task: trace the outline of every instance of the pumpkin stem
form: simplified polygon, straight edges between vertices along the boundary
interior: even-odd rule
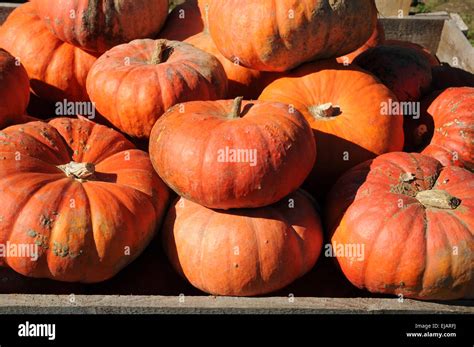
[[[230,115],[229,113],[229,118],[231,119],[235,119],[240,118],[241,112],[241,107],[243,99],[243,97],[241,96],[234,98],[232,109]]]
[[[95,168],[94,164],[90,163],[79,163],[72,161],[70,163],[62,165],[57,166],[57,168],[64,172],[67,177],[72,177],[81,181],[81,182],[90,177],[95,173]]]
[[[340,110],[339,106],[334,105],[331,103],[327,103],[323,104],[309,107],[309,110],[312,115],[317,118],[329,118],[334,117],[340,114]]]
[[[426,191],[421,191],[416,194],[415,198],[422,204],[426,207],[436,208],[441,209],[455,209],[461,204],[461,200],[451,195],[447,192],[443,190],[424,190]]]
[[[149,64],[151,64],[156,65],[164,62],[168,59],[170,51],[173,48],[169,47],[166,47],[166,40],[157,40],[155,49],[149,62]]]

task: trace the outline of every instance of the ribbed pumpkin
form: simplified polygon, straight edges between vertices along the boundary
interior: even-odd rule
[[[84,0],[65,0],[61,1],[39,0],[31,0],[41,18],[55,36],[61,40],[90,51],[102,53],[117,45],[141,38],[154,37],[160,30],[165,22],[168,12],[168,0],[132,0],[110,1]]]
[[[356,2],[351,0],[342,0],[335,2],[307,0],[262,0],[258,1],[244,0],[222,0],[209,2],[208,24],[211,35],[217,47],[225,57],[232,61],[238,59],[241,65],[258,70],[269,71],[284,71],[289,70],[307,61],[318,59],[342,56],[357,49],[367,41],[371,34],[377,20],[377,11],[374,0],[360,0]]]
[[[138,150],[118,132],[87,120],[77,119],[57,118],[47,123],[39,121],[9,127],[0,132],[0,197],[2,202],[0,230],[0,244],[37,246],[38,261],[31,261],[30,256],[16,256],[12,254],[1,259],[3,264],[26,276],[52,279],[70,282],[97,282],[109,279],[139,255],[152,238],[168,203],[169,191],[153,170],[147,153]]]
[[[0,46],[6,49],[13,55],[19,58],[29,75],[32,91],[41,98],[52,101],[61,101],[65,98],[69,101],[88,101],[89,99],[85,88],[87,75],[92,64],[96,61],[96,57],[80,49],[59,40],[50,32],[35,12],[33,4],[26,3],[13,11],[4,24],[0,28]]]
[[[423,52],[418,49],[406,47],[386,45],[382,45],[370,49],[364,52],[354,59],[355,64],[372,73],[377,77],[388,87],[392,90],[400,102],[417,101],[425,94],[429,91],[430,85],[432,80],[431,67],[430,63]]]
[[[390,105],[396,98],[391,91],[371,75],[352,65],[347,67],[331,61],[303,65],[287,76],[276,80],[267,87],[258,100],[283,102],[291,105],[302,113],[313,129],[318,149],[316,163],[307,181],[312,193],[320,197],[341,174],[350,168],[364,161],[386,152],[403,150],[403,120],[401,115],[382,114],[383,105]]]
[[[298,191],[274,205],[256,209],[238,209],[225,212],[206,208],[183,198],[179,199],[170,209],[163,228],[163,244],[173,267],[193,285],[203,291],[215,295],[242,296],[251,296],[269,293],[284,287],[303,275],[313,267],[320,254],[322,243],[322,231],[320,219],[310,201],[303,193]]]
[[[163,180],[179,195],[207,207],[220,209],[260,207],[275,203],[299,187],[310,172],[315,160],[316,148],[310,126],[300,113],[284,104],[258,101],[241,103],[242,99],[238,97],[235,101],[191,102],[175,106],[156,122],[150,137],[150,155],[155,169]]]
[[[439,60],[438,59],[430,50],[426,48],[421,45],[408,41],[396,40],[384,40],[384,45],[390,46],[401,47],[405,47],[412,48],[418,51],[425,56],[425,57],[429,62],[432,67],[439,66],[440,64]]]
[[[474,296],[474,194],[472,188],[474,184],[474,174],[459,167],[443,167],[437,160],[420,154],[400,153],[386,154],[358,166],[344,174],[334,187],[328,198],[326,221],[331,232],[333,249],[346,250],[345,254],[337,259],[346,277],[356,286],[377,293],[396,294],[419,299],[446,300]],[[349,251],[357,247],[363,250],[363,257],[356,257]]]
[[[25,112],[29,101],[30,94],[29,79],[26,71],[22,65],[9,53],[3,49],[0,48],[0,129],[12,124],[23,118]]]
[[[432,91],[444,90],[450,87],[474,87],[474,74],[456,67],[452,67],[448,64],[444,63],[442,65],[433,67],[432,72],[433,79],[431,87]]]
[[[172,12],[170,13],[163,29],[159,34],[159,38],[167,39],[168,40],[183,41],[192,36],[201,33],[204,29],[204,24],[202,18],[200,9],[199,9],[197,0],[187,0],[186,2],[174,8]]]
[[[188,44],[175,41],[143,39],[117,46],[100,57],[91,69],[87,79],[87,90],[98,111],[115,126],[122,131],[131,136],[139,138],[148,138],[154,123],[167,109],[176,104],[194,100],[213,100],[225,97],[227,90],[227,78],[220,62],[213,56]]]
[[[428,114],[434,119],[434,134],[429,145],[424,149],[422,153],[433,157],[437,159],[444,165],[453,165],[463,167],[474,172],[474,88],[466,87],[460,87],[458,88],[450,88],[441,93],[431,104],[428,109]]]
[[[377,20],[371,36],[363,45],[354,51],[343,56],[337,58],[337,61],[342,64],[351,64],[356,57],[370,48],[375,47],[385,42],[385,33],[384,28],[380,20]]]

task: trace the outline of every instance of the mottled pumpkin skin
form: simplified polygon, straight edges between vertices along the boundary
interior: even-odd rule
[[[355,50],[366,42],[370,36],[377,20],[377,11],[373,0],[362,0],[358,1],[344,0],[331,2],[319,0],[262,0],[258,1],[244,0],[221,0],[209,2],[208,24],[211,35],[216,45],[223,55],[232,61],[239,59],[241,65],[258,70],[269,71],[284,71],[289,70],[307,61],[326,58],[339,57]]]
[[[5,50],[0,48],[0,129],[12,124],[19,120],[23,119],[24,114],[26,110],[29,101],[30,93],[29,79],[27,73],[22,64],[18,64],[16,59],[10,53]]]
[[[403,117],[399,115],[381,115],[382,103],[387,103],[391,100],[396,101],[395,95],[376,78],[362,70],[352,65],[347,67],[332,61],[304,65],[285,77],[276,80],[263,90],[259,100],[283,102],[292,105],[302,113],[313,129],[317,147],[317,159],[314,167],[306,183],[312,194],[322,196],[341,174],[357,164],[387,152],[403,150]],[[339,113],[332,117],[323,117],[314,113],[313,108],[320,105],[330,103],[334,106],[338,106]]]
[[[183,41],[192,36],[201,33],[204,29],[204,24],[202,18],[200,9],[198,6],[197,0],[189,0],[184,3],[176,7],[169,15],[165,25],[161,32],[159,33],[158,37],[169,40]]]
[[[421,153],[437,158],[443,165],[453,165],[463,167],[474,172],[474,88],[466,87],[460,87],[458,88],[450,88],[441,93],[431,104],[428,109],[428,114],[434,119],[434,133],[430,143]]]
[[[233,118],[229,116],[233,106],[233,100],[208,102],[204,101],[184,103],[182,108],[178,105],[172,108],[156,122],[150,137],[150,156],[155,169],[163,180],[179,195],[207,207],[220,209],[260,207],[275,203],[298,188],[303,182],[311,170],[315,161],[316,147],[310,126],[298,111],[292,112],[286,104],[255,101],[242,103],[242,118]],[[244,156],[233,158],[225,155],[226,148],[234,150],[250,150],[254,158],[253,163]]]
[[[39,0],[31,0],[39,15],[51,32],[61,40],[90,51],[102,53],[117,45],[141,38],[154,37],[161,29],[166,19],[168,12],[168,0],[120,0],[116,1],[82,0],[65,0],[61,1]]]
[[[97,58],[95,56],[58,39],[49,31],[43,22],[36,14],[33,4],[27,3],[20,6],[12,12],[6,21],[0,28],[0,46],[6,49],[13,55],[19,58],[28,73],[32,91],[41,98],[50,101],[61,101],[65,99],[69,101],[89,101],[86,89],[86,79],[90,68]]]
[[[434,54],[432,54],[430,50],[426,48],[421,45],[408,41],[396,40],[385,40],[384,45],[399,47],[405,47],[412,48],[418,51],[426,57],[432,67],[439,66],[440,64],[439,60],[438,59]]]
[[[444,90],[451,87],[474,87],[474,74],[456,67],[452,67],[448,64],[444,63],[442,65],[433,67],[432,72],[433,79],[431,87],[432,91]]]
[[[183,198],[179,199],[169,210],[162,232],[164,246],[173,267],[193,285],[203,291],[215,295],[238,296],[252,296],[265,294],[283,288],[310,270],[318,259],[322,245],[322,231],[320,219],[309,199],[302,193],[298,191],[274,205],[257,209],[238,209],[225,212],[206,208]]]
[[[359,245],[364,247],[363,260],[349,256],[336,258],[346,276],[355,286],[373,292],[400,295],[413,298],[431,300],[448,300],[474,296],[474,195],[472,189],[474,185],[474,174],[459,167],[443,167],[437,160],[420,154],[400,153],[386,154],[353,168],[340,178],[329,195],[326,216],[326,223],[332,235],[333,248],[337,245]],[[442,209],[423,205],[415,196],[420,190],[444,190],[460,200],[460,205],[453,209]]]
[[[117,46],[100,57],[91,69],[87,79],[87,90],[98,111],[114,125],[123,132],[131,136],[139,138],[148,138],[152,128],[158,118],[169,108],[176,104],[194,100],[214,100],[224,98],[227,92],[227,78],[220,62],[213,56],[186,43],[175,41],[143,39]],[[161,61],[152,61],[157,54],[162,56]]]
[[[354,51],[343,56],[337,58],[337,61],[342,64],[351,64],[356,57],[370,48],[375,47],[385,42],[385,33],[384,28],[381,21],[377,20],[377,21],[371,36],[363,45]]]
[[[36,262],[27,257],[2,257],[3,264],[28,277],[46,278],[70,282],[99,282],[111,277],[136,258],[151,240],[168,204],[169,191],[153,170],[148,154],[138,150],[121,134],[113,130],[86,120],[57,118],[47,123],[39,121],[9,127],[0,132],[0,197],[2,201],[0,231],[0,243],[38,245],[39,257]],[[68,176],[57,167],[71,162],[95,164],[95,175],[82,181]]]
[[[355,64],[370,72],[380,79],[384,84],[392,90],[400,102],[417,101],[425,94],[429,91],[430,85],[432,80],[431,67],[430,63],[423,52],[418,49],[407,47],[385,45],[381,45],[370,49],[359,55],[354,61]]]

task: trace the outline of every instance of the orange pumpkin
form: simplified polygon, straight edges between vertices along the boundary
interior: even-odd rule
[[[150,155],[155,169],[163,180],[179,195],[207,207],[220,209],[260,207],[275,203],[298,188],[304,181],[314,164],[316,152],[315,142],[309,125],[300,113],[284,104],[258,101],[254,102],[242,102],[242,98],[238,98],[234,101],[190,102],[172,108],[156,122],[150,137]]]
[[[0,243],[21,246],[36,247],[36,251],[20,256],[12,254],[0,259],[3,264],[28,277],[48,278],[70,282],[97,282],[105,280],[113,276],[138,256],[151,240],[168,204],[169,190],[154,172],[147,153],[138,150],[118,132],[83,119],[56,118],[48,123],[38,121],[9,127],[0,132],[0,194],[2,202],[0,230]],[[36,253],[37,261],[31,260]]]
[[[459,167],[444,167],[435,159],[419,154],[399,153],[386,154],[353,168],[341,177],[329,195],[327,206],[326,221],[329,230],[332,234],[332,247],[340,253],[337,259],[346,277],[356,286],[377,293],[395,294],[419,299],[436,300],[447,300],[474,296],[474,194],[472,188],[474,184],[474,174]]]
[[[0,28],[0,46],[6,49],[21,61],[29,75],[32,91],[41,98],[52,101],[61,101],[65,98],[69,101],[88,101],[89,99],[85,88],[87,75],[92,64],[96,61],[96,57],[69,44],[58,40],[47,28],[35,12],[33,4],[27,3],[14,10]]]
[[[159,34],[159,38],[167,39],[168,40],[183,41],[192,36],[198,34],[204,30],[204,26],[197,0],[189,0],[184,3],[174,8],[172,12],[170,13],[163,29]]]
[[[232,61],[238,60],[241,65],[253,69],[265,71],[285,71],[311,60],[342,56],[355,50],[366,42],[370,36],[377,20],[377,9],[373,0],[343,0],[330,4],[326,1],[302,0],[221,0],[217,1],[209,1],[208,26],[212,37],[219,51],[228,59]]]
[[[52,33],[61,40],[90,51],[102,53],[117,45],[141,38],[153,37],[158,33],[165,22],[168,12],[168,0],[132,0],[110,1],[82,0],[65,0],[61,1],[39,0],[32,0],[39,15]]]
[[[3,49],[0,48],[0,129],[12,124],[21,119],[22,119],[28,105],[30,94],[29,79],[26,71],[23,66],[13,56]]]
[[[122,131],[131,136],[139,138],[148,138],[152,128],[158,118],[169,108],[173,105],[193,100],[213,100],[223,98],[227,92],[227,78],[221,64],[215,57],[188,44],[175,41],[143,39],[117,46],[100,57],[91,69],[87,79],[87,90],[98,111],[115,126]]]
[[[269,293],[284,287],[303,275],[313,267],[320,254],[322,243],[322,230],[319,217],[310,201],[303,193],[298,191],[279,202],[273,205],[256,209],[238,209],[225,212],[206,208],[183,198],[179,199],[170,209],[163,228],[163,244],[173,267],[193,285],[203,291],[214,295],[251,296]]]
[[[401,114],[391,114],[390,106],[396,99],[395,95],[378,80],[371,75],[352,65],[346,67],[331,60],[312,64],[306,64],[286,76],[276,80],[263,91],[258,100],[282,102],[291,105],[302,113],[313,129],[318,148],[316,163],[307,181],[312,193],[319,196],[323,195],[330,185],[334,183],[340,175],[352,167],[364,161],[386,152],[403,150],[403,120]],[[384,105],[387,111],[383,115]]]

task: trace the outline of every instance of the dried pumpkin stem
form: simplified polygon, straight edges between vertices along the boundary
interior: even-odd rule
[[[232,109],[230,115],[229,113],[229,118],[234,119],[240,118],[241,114],[241,109],[243,98],[241,96],[234,99]]]
[[[329,118],[337,116],[340,112],[340,110],[339,106],[336,106],[331,103],[326,103],[321,105],[311,106],[309,109],[310,113],[315,117],[320,118]]]
[[[70,163],[62,165],[57,166],[57,168],[64,172],[67,177],[72,177],[79,180],[84,180],[92,176],[95,172],[95,168],[94,164],[90,163],[79,163],[72,161]]]
[[[436,208],[441,209],[455,209],[461,204],[461,200],[451,195],[447,192],[443,190],[426,190],[418,192],[415,198],[426,207]]]
[[[163,61],[163,56],[166,49],[166,44],[165,40],[159,40],[156,42],[156,46],[149,63],[150,64],[156,65],[162,63]]]

